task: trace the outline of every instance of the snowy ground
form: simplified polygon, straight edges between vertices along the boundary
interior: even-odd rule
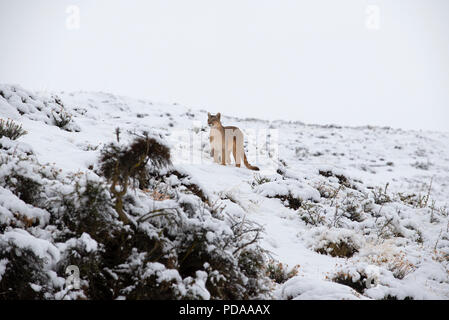
[[[161,133],[173,147],[174,164],[178,169],[189,173],[209,196],[225,206],[225,212],[245,217],[262,225],[266,229],[261,245],[272,253],[273,257],[291,268],[299,264],[298,275],[274,289],[274,297],[281,299],[381,299],[386,298],[449,299],[449,219],[448,215],[449,195],[449,133],[408,131],[398,129],[371,127],[350,128],[346,127],[305,125],[299,122],[277,121],[267,122],[254,119],[236,119],[222,110],[223,125],[234,125],[244,129],[271,130],[271,135],[278,135],[278,156],[270,157],[259,147],[256,161],[254,153],[248,152],[249,163],[260,167],[262,171],[256,172],[243,168],[213,164],[209,154],[207,111],[190,109],[179,105],[137,100],[104,93],[79,92],[58,94],[67,111],[72,114],[72,131],[65,131],[49,123],[34,107],[40,103],[19,97],[27,93],[18,89],[14,96],[7,101],[0,96],[0,117],[14,119],[30,133],[19,139],[26,145],[31,146],[41,164],[51,163],[67,172],[87,171],[95,165],[102,145],[115,139],[114,131],[117,126],[123,131],[144,130]],[[347,257],[332,256],[329,244],[340,242],[349,243],[355,251]],[[343,282],[338,283],[337,278],[362,283],[363,289],[357,292]],[[297,199],[300,205],[289,204],[289,199]],[[0,90],[7,91],[12,87],[4,86]]]

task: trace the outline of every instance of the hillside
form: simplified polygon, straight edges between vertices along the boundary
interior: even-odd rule
[[[205,299],[449,299],[449,133],[408,131],[393,128],[322,126],[279,120],[269,122],[255,119],[238,119],[222,111],[222,123],[243,128],[250,137],[258,134],[257,150],[247,141],[248,162],[261,168],[261,172],[211,163],[206,110],[197,110],[178,105],[139,100],[102,93],[32,93],[18,86],[0,85],[0,116],[4,129],[8,118],[28,132],[14,140],[0,132],[0,298],[75,299],[153,299],[176,298]],[[145,163],[139,170],[119,179],[118,185],[132,181],[120,198],[128,223],[124,223],[117,209],[117,195],[111,189],[115,159],[133,152],[143,152],[139,142],[146,141]],[[67,287],[65,270],[70,264],[79,267],[81,282],[80,289]],[[163,153],[170,149],[170,159]]]

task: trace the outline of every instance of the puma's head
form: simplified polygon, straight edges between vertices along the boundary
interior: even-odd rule
[[[222,114],[218,113],[215,115],[211,115],[209,112],[208,114],[208,125],[212,127],[218,125],[216,124],[221,124],[221,115]]]

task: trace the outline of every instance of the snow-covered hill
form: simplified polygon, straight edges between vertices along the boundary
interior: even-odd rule
[[[212,163],[208,142],[207,111],[190,109],[181,105],[138,100],[101,93],[84,92],[49,94],[31,93],[17,86],[2,85],[0,89],[0,118],[21,124],[28,133],[16,140],[0,136],[0,244],[28,248],[48,261],[41,267],[52,273],[53,293],[44,298],[67,298],[92,297],[82,291],[74,295],[63,289],[64,275],[59,265],[70,246],[82,243],[86,257],[97,250],[100,245],[89,232],[58,239],[53,209],[35,203],[59,196],[51,188],[35,196],[40,199],[30,202],[20,198],[20,184],[25,181],[11,179],[12,172],[20,171],[23,176],[31,177],[34,165],[42,169],[48,178],[37,178],[39,183],[64,188],[76,184],[75,176],[84,175],[95,181],[105,181],[99,174],[101,152],[117,139],[116,128],[120,128],[121,143],[145,132],[170,148],[173,164],[172,169],[160,169],[158,176],[174,170],[178,174],[145,188],[127,191],[131,199],[124,209],[135,224],[150,208],[163,209],[176,205],[169,189],[175,192],[194,186],[189,191],[198,197],[207,199],[208,206],[204,212],[198,207],[186,221],[208,225],[207,237],[221,239],[226,234],[237,234],[235,229],[229,230],[233,220],[264,228],[258,243],[274,261],[265,260],[264,266],[249,266],[268,273],[273,280],[279,273],[281,278],[269,285],[269,297],[280,299],[449,299],[449,133],[408,131],[393,128],[320,126],[280,120],[271,122],[254,119],[238,119],[222,110],[223,125],[234,125],[244,129],[248,137],[247,150],[249,162],[261,168],[260,172]],[[210,283],[214,272],[201,266],[192,278],[171,273],[167,263],[159,264],[153,261],[146,273],[170,278],[181,292],[189,290],[191,298],[214,298]],[[4,248],[3,259],[0,251],[0,284],[8,269],[8,250]],[[110,297],[128,298],[126,290]],[[129,265],[148,262],[135,257]],[[234,244],[238,262],[241,257],[238,244]],[[81,276],[87,287],[94,280]],[[120,277],[118,270],[111,270],[111,277]],[[41,284],[33,284],[32,288],[39,292]],[[165,221],[154,220],[150,227]],[[256,149],[252,139],[258,135]],[[86,266],[80,273],[90,273]],[[22,188],[34,188],[32,183]],[[237,296],[241,298],[258,296]]]

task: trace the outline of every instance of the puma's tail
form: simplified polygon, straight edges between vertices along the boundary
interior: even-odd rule
[[[248,161],[245,153],[243,153],[243,157],[244,163],[247,168],[251,170],[257,171],[261,170],[256,166],[254,166],[250,165]]]

